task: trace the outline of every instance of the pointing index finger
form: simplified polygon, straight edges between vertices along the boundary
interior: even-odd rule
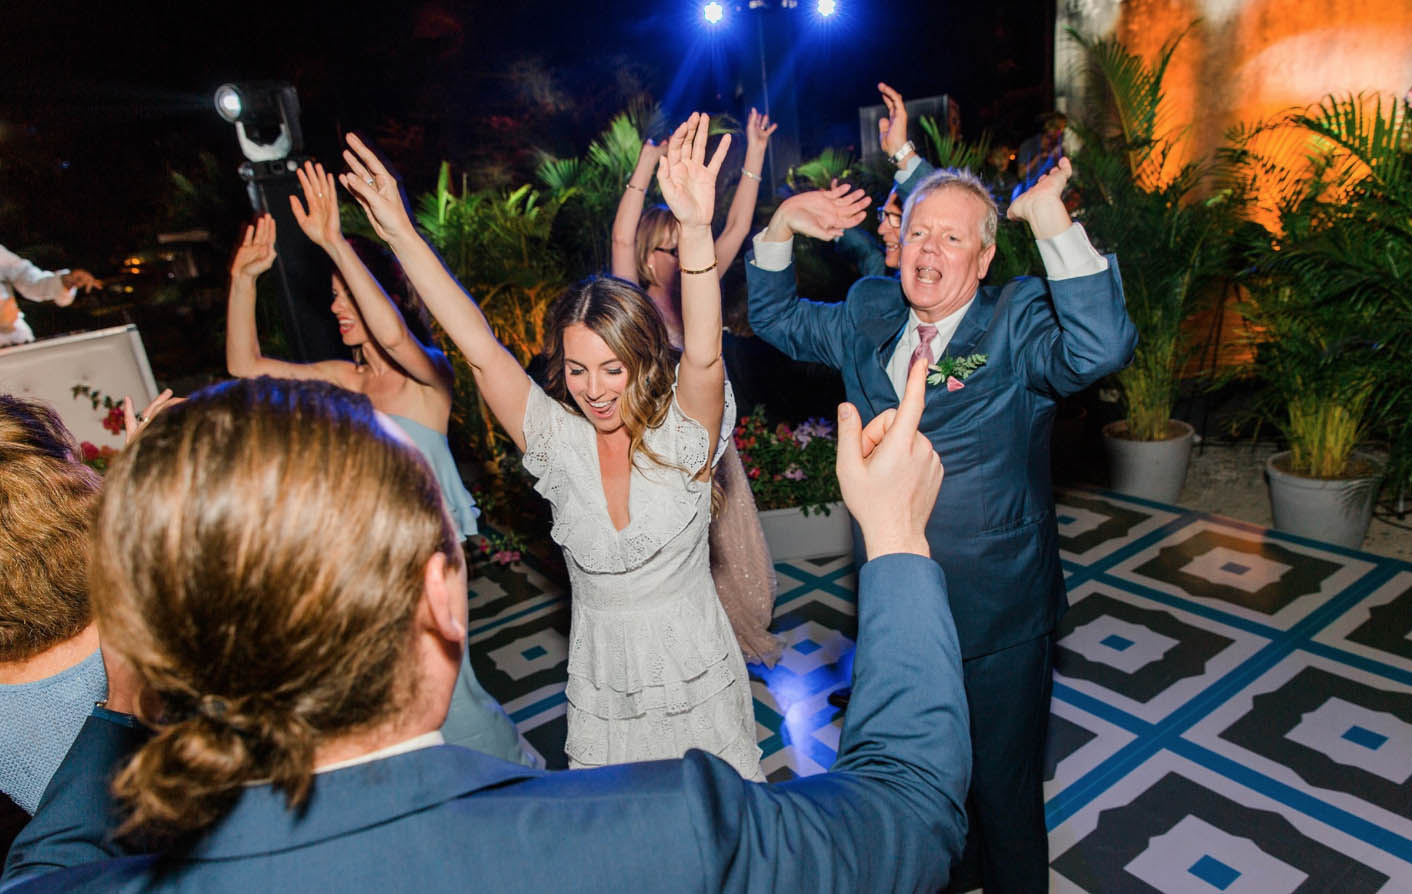
[[[917,430],[925,404],[925,393],[928,364],[920,358],[910,368],[903,396],[898,408],[898,413],[893,423],[892,428],[900,428],[909,435]]]

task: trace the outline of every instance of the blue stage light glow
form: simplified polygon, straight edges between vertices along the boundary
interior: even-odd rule
[[[711,25],[715,25],[721,22],[724,17],[724,8],[722,4],[714,1],[707,3],[702,7],[702,13],[706,22]]]
[[[834,14],[837,9],[837,5],[836,0],[818,0],[817,7],[817,11],[820,16],[828,17]]]

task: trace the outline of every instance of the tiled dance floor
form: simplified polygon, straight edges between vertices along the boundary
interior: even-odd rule
[[[1063,892],[1412,892],[1412,566],[1203,514],[1096,491],[1066,491],[1059,495],[1058,517],[1071,607],[1059,632],[1046,787],[1052,890]],[[774,629],[787,639],[785,656],[773,670],[751,665],[760,742],[770,780],[823,771],[835,757],[841,720],[826,695],[849,678],[855,622],[854,568],[843,558],[782,563]],[[536,572],[517,566],[474,581],[471,630],[474,668],[552,767],[563,766],[565,654],[568,613],[563,594]]]

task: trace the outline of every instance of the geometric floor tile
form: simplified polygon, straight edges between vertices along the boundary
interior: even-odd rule
[[[1160,753],[1105,791],[1090,807],[1051,833],[1051,892],[1162,892],[1166,894],[1205,892],[1272,894],[1279,892],[1370,892],[1402,890],[1412,866],[1271,799],[1259,795],[1169,752]]]
[[[1186,731],[1183,738],[1289,788],[1301,791],[1337,812],[1345,824],[1370,823],[1412,841],[1412,688],[1308,653],[1296,653],[1270,669]]]
[[[1102,498],[1082,491],[1068,490],[1056,494],[1056,516],[1061,556],[1064,560],[1083,565],[1091,564],[1178,517],[1176,513],[1161,510],[1111,497]]]
[[[1269,644],[1268,639],[1183,610],[1127,593],[1105,582],[1084,583],[1069,594],[1071,605],[1056,634],[1055,682],[1062,687],[1058,699],[1071,689],[1148,723],[1157,723]]]
[[[1204,518],[1172,532],[1157,543],[1114,566],[1109,573],[1115,577],[1265,625],[1287,629],[1335,593],[1344,590],[1374,567],[1373,563],[1295,543],[1284,542],[1243,527],[1229,526]]]
[[[1317,641],[1358,656],[1412,673],[1412,571],[1405,571],[1395,575],[1318,634]]]

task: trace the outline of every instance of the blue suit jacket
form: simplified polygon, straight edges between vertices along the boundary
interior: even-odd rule
[[[103,838],[108,805],[104,771],[131,746],[131,730],[96,716],[90,719],[13,851],[5,875],[6,883],[43,873],[4,891],[300,891],[344,890],[625,892],[630,891],[934,891],[944,886],[965,837],[964,800],[970,776],[969,730],[956,635],[946,607],[944,578],[934,562],[901,554],[871,561],[861,570],[857,682],[833,773],[772,785],[749,784],[719,758],[695,750],[681,760],[547,774],[451,746],[420,750],[317,776],[307,808],[292,813],[268,786],[245,789],[231,813],[181,857],[124,857]]]
[[[921,429],[931,440],[945,467],[945,480],[926,530],[933,556],[944,568],[964,658],[977,657],[1051,632],[1065,603],[1050,476],[1049,441],[1057,397],[1078,391],[1129,362],[1137,335],[1126,313],[1116,259],[1110,256],[1107,272],[1056,282],[1024,276],[1001,287],[981,287],[946,349],[946,355],[986,354],[989,360],[955,392],[929,385]],[[908,308],[898,280],[871,276],[853,284],[844,302],[829,304],[797,299],[794,268],[771,272],[755,266],[752,251],[747,257],[750,325],[760,337],[795,359],[826,364],[841,371],[849,401],[857,406],[865,422],[899,402],[886,368],[908,318]]]

